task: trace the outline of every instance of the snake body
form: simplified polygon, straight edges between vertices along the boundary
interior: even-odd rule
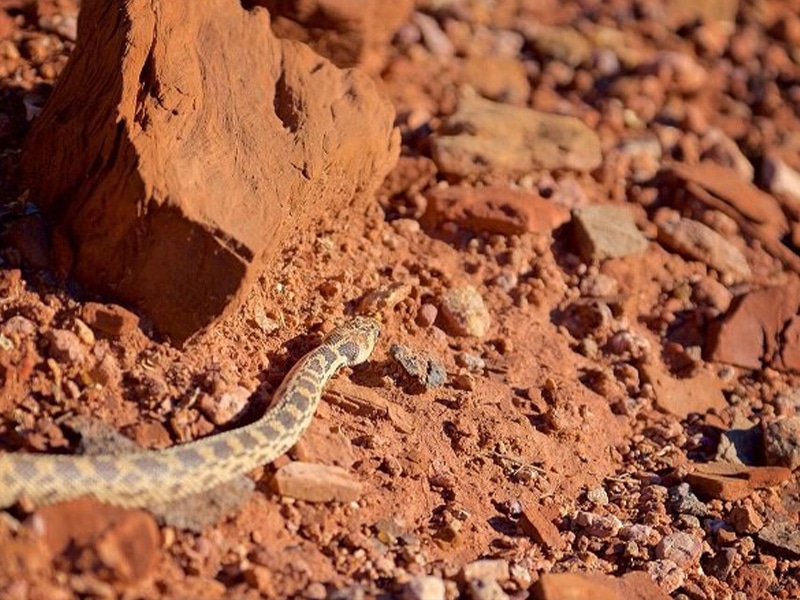
[[[275,394],[272,405],[260,420],[241,428],[162,450],[144,450],[115,455],[95,455],[87,456],[11,453],[0,453],[0,507],[7,507],[24,498],[39,505],[85,496],[92,496],[103,502],[124,507],[154,507],[213,489],[258,466],[271,462],[295,444],[312,419],[326,383],[341,367],[357,365],[367,360],[377,341],[380,326],[374,319],[357,317],[333,330],[319,346],[301,358],[287,375]]]

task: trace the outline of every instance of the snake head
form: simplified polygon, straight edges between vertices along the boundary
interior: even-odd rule
[[[340,355],[345,357],[347,366],[354,366],[365,362],[374,350],[380,334],[380,325],[378,321],[370,317],[358,316],[333,330],[326,339],[326,343],[335,349]]]

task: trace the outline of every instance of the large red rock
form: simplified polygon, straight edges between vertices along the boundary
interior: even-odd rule
[[[759,369],[766,365],[781,370],[800,371],[800,281],[792,280],[785,284],[750,292],[736,299],[728,312],[712,332],[708,355],[710,359],[731,364],[748,369]]]
[[[396,161],[400,139],[393,129],[393,108],[364,74],[339,69],[302,44],[277,39],[270,30],[268,12],[260,7],[247,11],[239,3],[208,0],[84,0],[80,16],[77,46],[51,97],[26,140],[22,162],[31,196],[55,227],[56,261],[88,288],[107,293],[146,312],[162,332],[180,342],[237,306],[263,269],[298,232],[309,230],[321,216],[359,210]]]

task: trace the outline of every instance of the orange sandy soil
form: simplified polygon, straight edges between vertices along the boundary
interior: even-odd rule
[[[446,579],[448,598],[467,592],[458,570],[480,557],[507,560],[512,575],[500,583],[508,595],[522,599],[542,573],[570,571],[616,575],[645,570],[674,598],[797,598],[800,562],[727,525],[736,506],[751,506],[767,524],[776,515],[797,519],[797,477],[734,501],[703,497],[706,515],[693,517],[668,506],[668,492],[683,482],[689,461],[712,461],[722,432],[739,418],[759,425],[795,409],[784,400],[798,382],[791,372],[740,369],[701,358],[710,320],[707,302],[691,292],[701,281],[710,288],[723,279],[707,265],[670,251],[657,241],[651,205],[658,189],[633,182],[618,143],[650,131],[658,133],[667,159],[697,163],[700,139],[711,125],[725,131],[755,164],[771,151],[800,168],[800,65],[797,2],[743,2],[733,31],[721,33],[713,26],[685,26],[677,35],[646,10],[650,1],[551,3],[528,18],[585,31],[599,24],[624,30],[628,46],[643,54],[664,48],[687,54],[711,74],[704,89],[688,94],[673,91],[674,79],[632,71],[613,85],[593,86],[600,77],[592,64],[573,67],[526,46],[520,55],[532,88],[526,106],[578,116],[600,134],[605,162],[591,174],[532,173],[521,184],[541,193],[571,179],[583,192],[579,202],[628,204],[649,243],[644,253],[595,263],[579,258],[569,224],[552,231],[503,235],[458,226],[420,227],[427,191],[445,176],[426,177],[418,168],[430,154],[430,137],[455,108],[463,71],[456,66],[468,49],[512,26],[477,3],[456,3],[460,10],[433,12],[433,2],[418,1],[418,9],[435,15],[454,43],[456,56],[435,56],[407,24],[397,35],[379,85],[396,103],[405,157],[366,213],[325,221],[314,235],[299,241],[261,281],[243,308],[179,351],[158,339],[143,316],[142,327],[115,339],[99,333],[84,340],[85,362],[63,360],[49,352],[48,332],[59,329],[74,331],[86,297],[76,285],[26,263],[19,248],[6,244],[0,252],[0,321],[20,315],[35,325],[32,332],[6,336],[13,343],[0,351],[0,443],[8,451],[76,451],[78,439],[62,420],[72,414],[92,416],[146,446],[162,447],[218,431],[200,406],[238,385],[256,392],[244,420],[256,418],[290,366],[371,292],[394,283],[406,284],[383,311],[382,339],[370,362],[341,377],[355,382],[344,393],[367,405],[375,393],[399,410],[354,411],[340,396],[328,397],[292,458],[345,466],[364,487],[360,499],[352,504],[298,502],[276,495],[269,486],[274,464],[252,474],[258,490],[238,509],[197,534],[161,525],[155,550],[143,558],[134,548],[148,527],[133,525],[96,533],[99,505],[57,506],[34,512],[22,505],[0,515],[0,598],[147,598],[366,597],[400,593],[409,578],[429,573]],[[46,30],[11,1],[13,19],[0,48],[0,164],[7,225],[19,218],[18,151],[28,127],[24,105],[41,105],[68,58],[72,42]],[[724,407],[702,405],[685,419],[658,409],[641,367],[646,362],[669,363],[674,378],[708,373],[724,391]],[[785,267],[722,213],[695,204],[682,211],[719,231],[744,253],[754,274],[748,283],[721,283],[736,295],[781,279]],[[455,337],[439,315],[432,326],[419,316],[423,305],[439,306],[444,291],[465,284],[474,286],[485,301],[491,323],[484,337]],[[394,341],[422,352],[445,365],[448,384],[430,390],[414,383],[388,355]],[[581,511],[653,528],[650,542],[594,531],[577,517]],[[682,565],[664,563],[657,541],[677,532],[688,532],[702,547],[701,555]],[[536,540],[520,522],[526,510],[556,524],[557,539]],[[754,107],[749,119],[735,119],[719,110],[734,95]],[[743,82],[730,85],[713,73],[722,60],[736,65]],[[779,82],[759,73],[765,61],[789,62]],[[727,548],[736,553],[728,573],[708,565]],[[485,367],[469,373],[455,358],[464,353],[483,359]],[[625,108],[641,114],[640,124],[626,124]],[[521,1],[500,3],[511,14],[526,7]],[[495,186],[519,185],[520,179],[494,179]],[[616,332],[629,332],[621,343],[609,343]],[[103,386],[92,376],[102,362]]]

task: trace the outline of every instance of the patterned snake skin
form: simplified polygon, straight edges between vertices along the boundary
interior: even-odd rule
[[[301,358],[289,373],[275,394],[272,406],[260,420],[241,428],[160,451],[145,450],[117,455],[72,456],[68,455],[0,454],[0,507],[7,507],[24,498],[38,505],[89,495],[109,504],[125,507],[145,507],[161,505],[209,490],[261,465],[269,463],[293,446],[311,421],[326,383],[342,366],[353,366],[366,361],[372,352],[379,336],[379,324],[371,318],[357,317],[330,332],[321,345]]]

